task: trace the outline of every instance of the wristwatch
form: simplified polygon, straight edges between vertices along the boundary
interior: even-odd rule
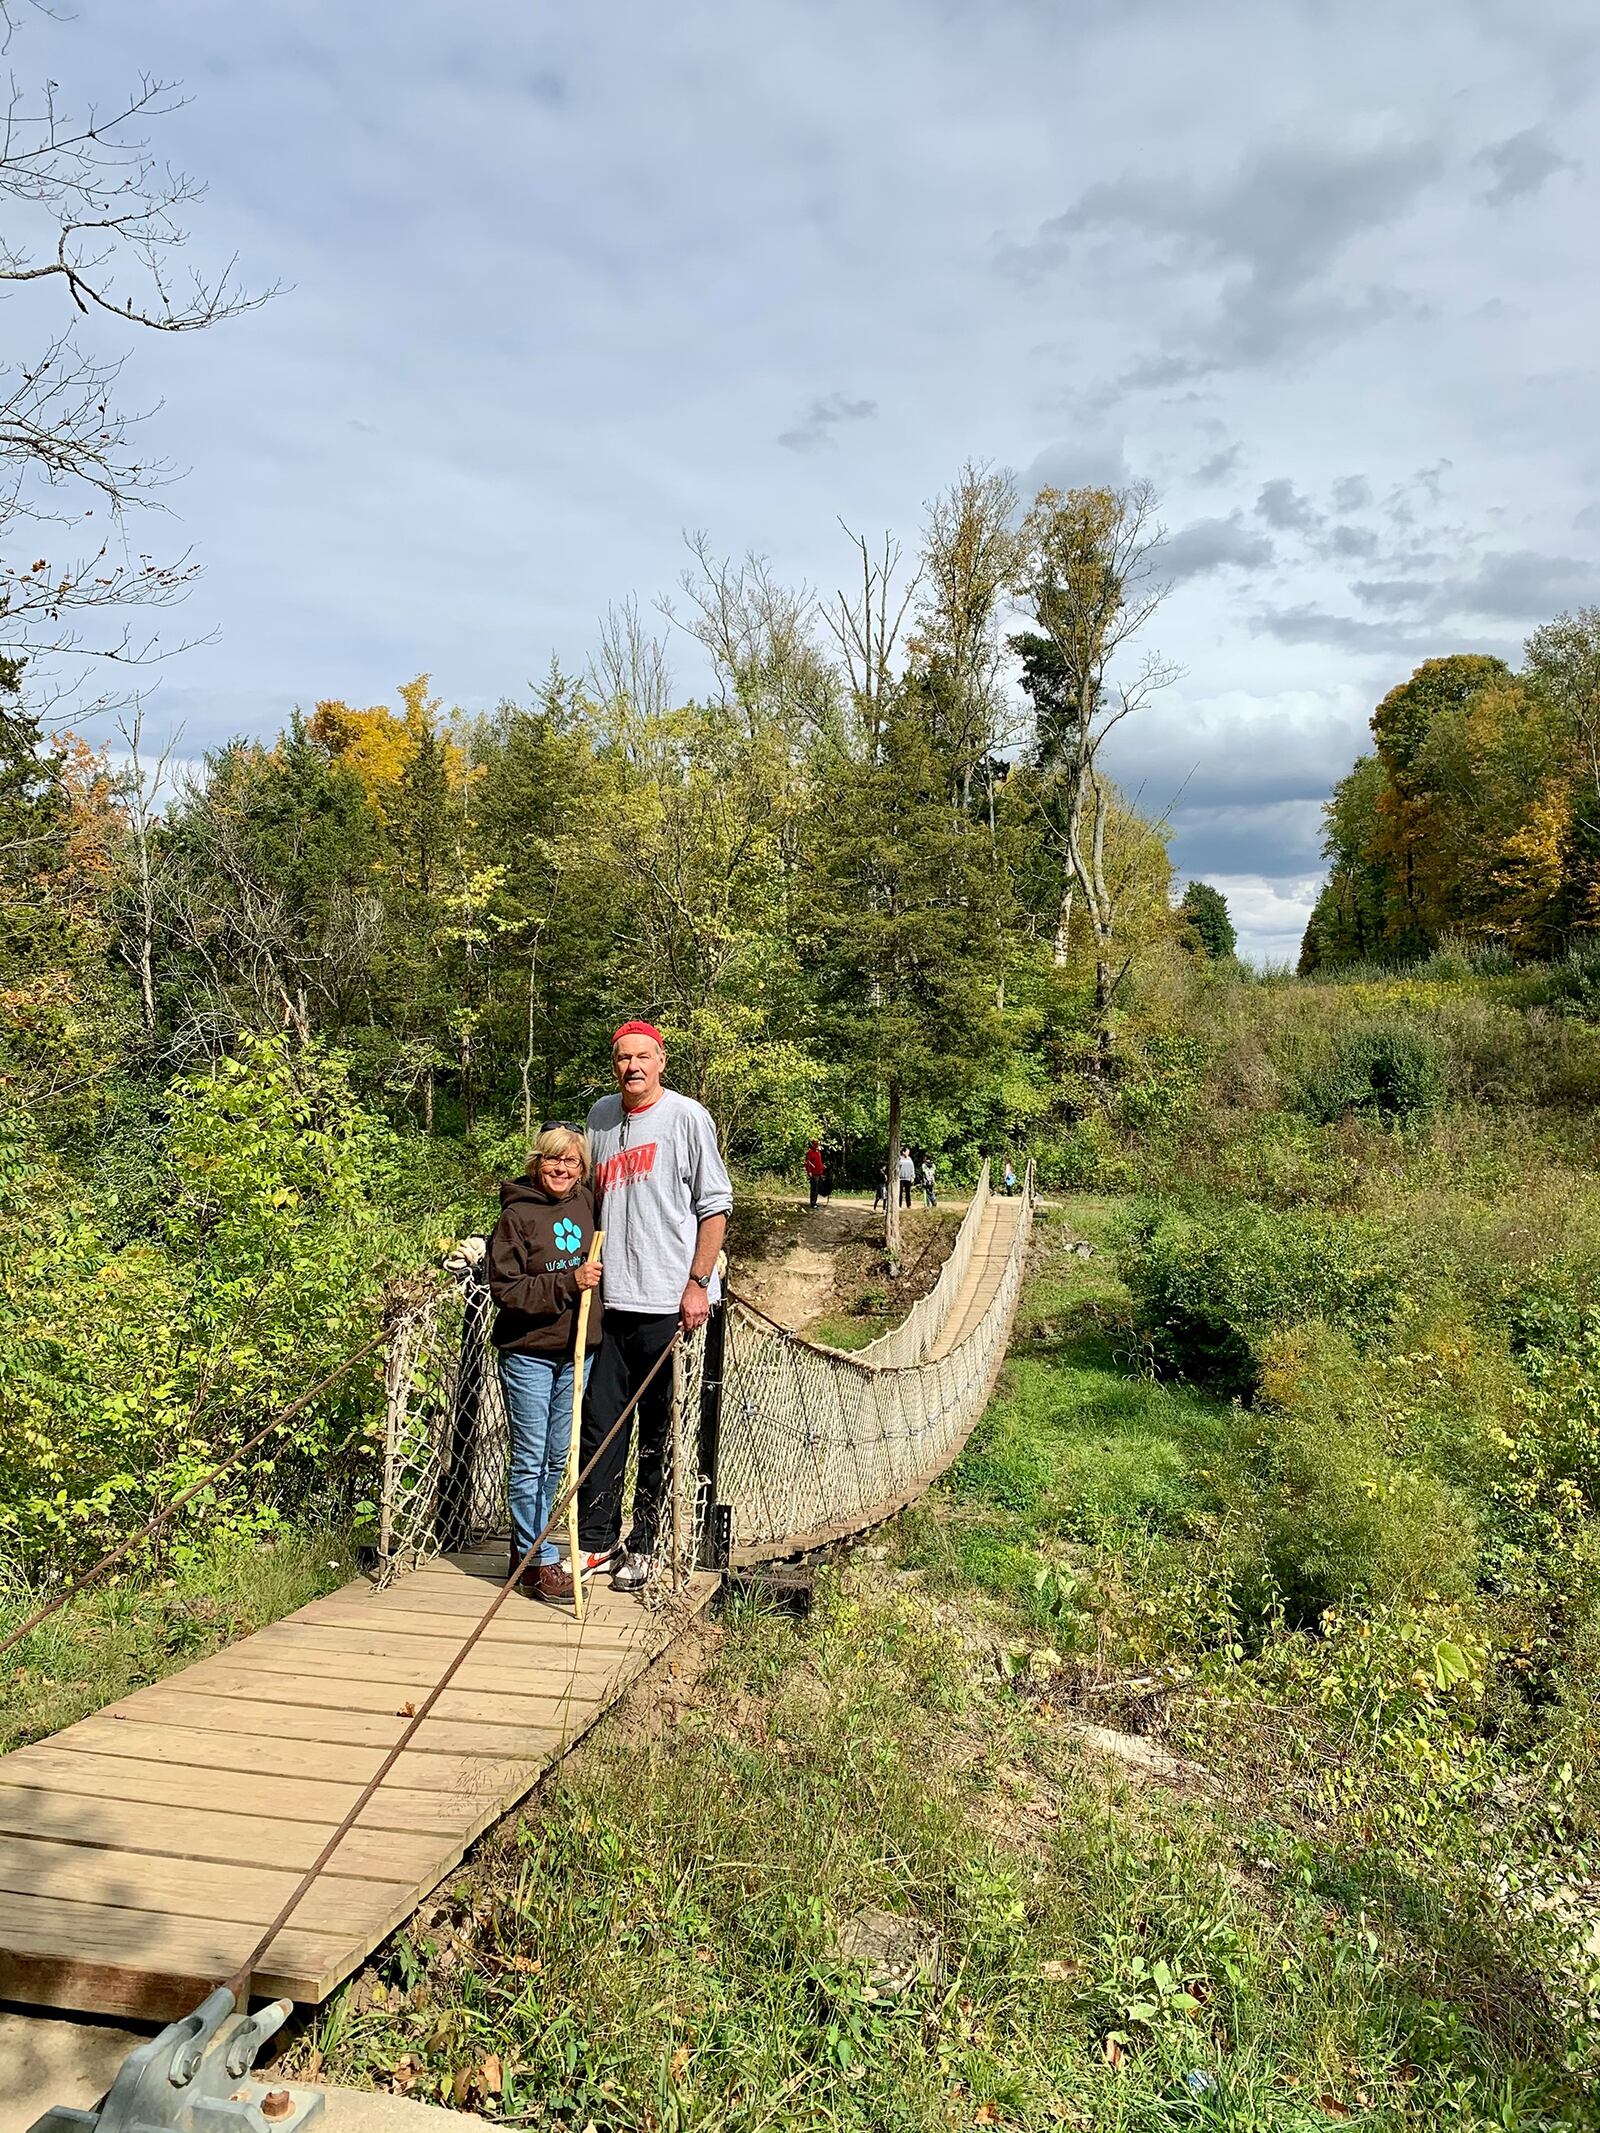
[[[697,1274],[691,1271],[689,1281],[703,1290],[708,1290],[712,1274]]]

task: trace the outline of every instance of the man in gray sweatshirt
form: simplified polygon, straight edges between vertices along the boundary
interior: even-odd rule
[[[718,1148],[715,1124],[703,1105],[663,1086],[665,1055],[660,1033],[650,1024],[630,1021],[616,1031],[611,1053],[620,1093],[599,1099],[587,1117],[598,1225],[606,1233],[602,1256],[606,1338],[591,1367],[585,1398],[580,1457],[586,1466],[681,1325],[688,1332],[704,1325],[715,1297],[715,1268],[732,1206],[732,1186]],[[612,1579],[617,1589],[636,1590],[650,1577],[656,1554],[671,1406],[671,1368],[666,1365],[651,1383],[637,1410],[639,1454],[632,1526]],[[579,1495],[579,1543],[589,1569],[602,1568],[618,1556],[630,1421],[607,1447]]]

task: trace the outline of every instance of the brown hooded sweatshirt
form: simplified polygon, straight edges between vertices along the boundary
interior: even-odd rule
[[[506,1180],[500,1188],[502,1213],[489,1244],[486,1269],[491,1293],[498,1307],[492,1338],[495,1347],[559,1359],[574,1353],[579,1290],[573,1272],[587,1257],[595,1229],[593,1198],[588,1186],[578,1185],[563,1199],[554,1199],[529,1177]],[[592,1296],[586,1346],[592,1352],[602,1335],[599,1291]]]

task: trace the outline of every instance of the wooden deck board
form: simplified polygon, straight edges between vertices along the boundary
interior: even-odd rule
[[[42,1742],[0,1758],[0,1997],[73,2010],[172,2019],[237,1965],[350,1807],[496,1591],[501,1558],[481,1556],[432,1563],[378,1593],[361,1581]],[[602,1583],[591,1588],[587,1622],[519,1598],[509,1602],[269,1952],[255,1988],[314,2002],[326,1996],[455,1867],[473,1838],[511,1807],[669,1642],[668,1620]],[[703,1606],[716,1580],[696,1578],[687,1603]]]

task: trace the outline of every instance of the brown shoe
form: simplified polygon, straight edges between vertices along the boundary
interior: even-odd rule
[[[539,1565],[529,1584],[532,1593],[542,1600],[550,1602],[571,1601],[574,1593],[573,1581],[569,1570],[559,1563]]]

